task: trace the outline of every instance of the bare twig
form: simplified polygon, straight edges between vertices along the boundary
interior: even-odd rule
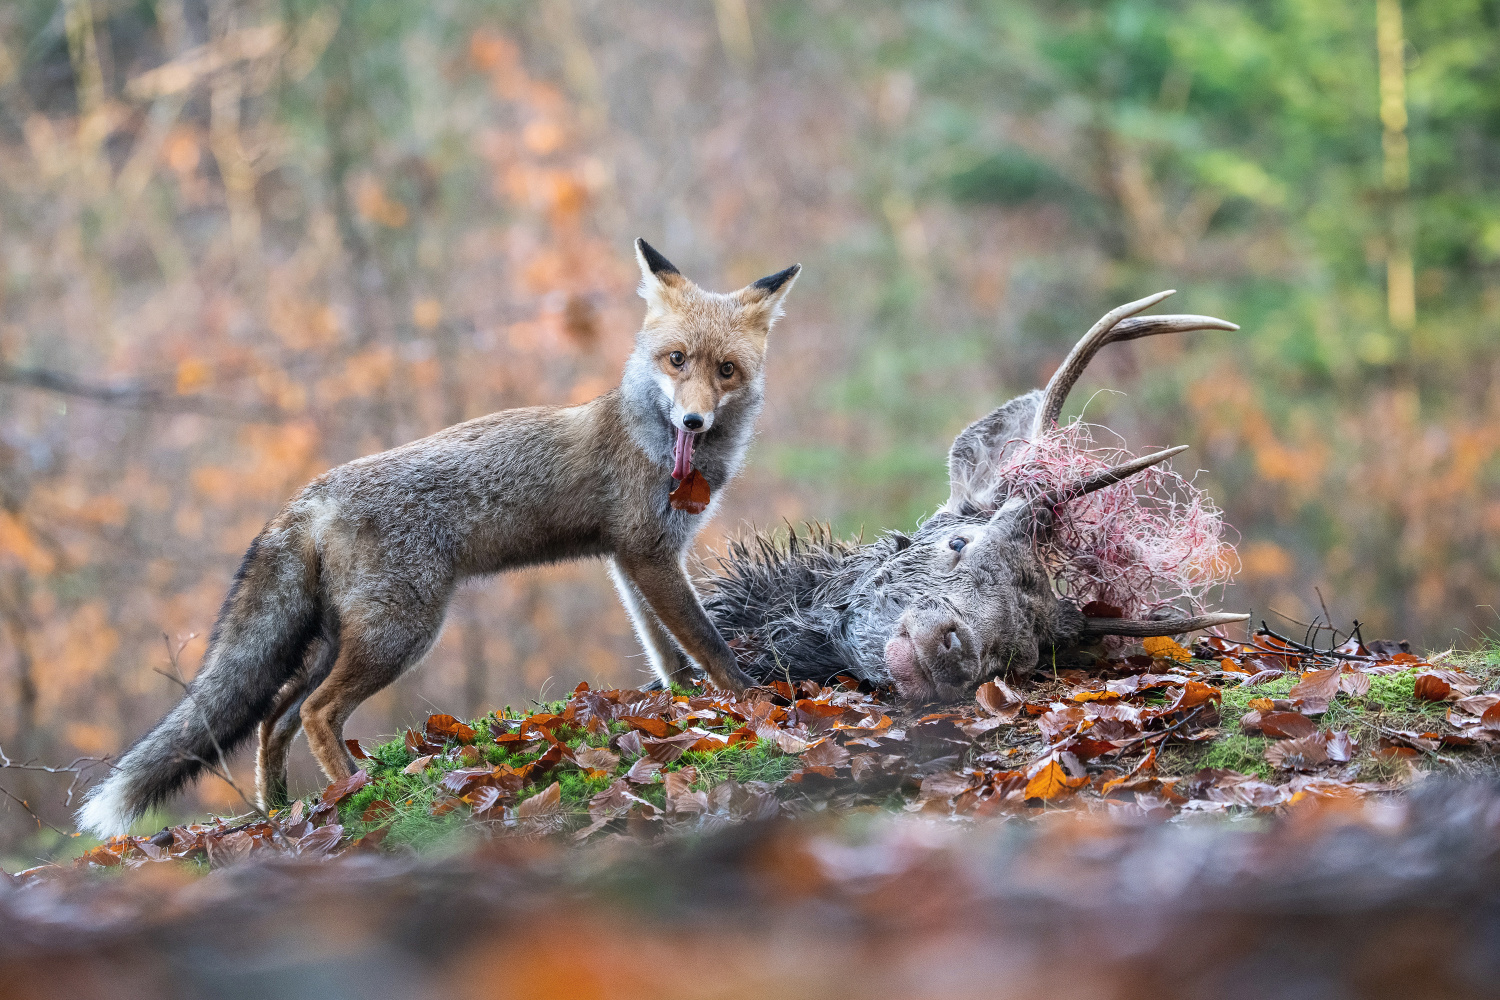
[[[7,789],[0,787],[0,794],[21,806],[23,810],[29,814],[38,825],[38,829],[45,827],[63,836],[70,836],[67,832],[59,829],[41,818],[24,799],[19,798]]]
[[[1291,651],[1317,657],[1325,657],[1358,662],[1373,662],[1375,657],[1341,653],[1334,650],[1320,651],[1270,630],[1263,619],[1260,629],[1255,632],[1256,636],[1267,636],[1287,644]],[[1265,649],[1261,652],[1277,653],[1282,651],[1273,649]]]
[[[218,758],[218,766],[197,756],[189,758],[203,765],[210,773],[224,781],[257,816],[268,821],[270,816],[248,796],[234,779],[228,765],[225,752],[214,734],[211,722],[196,700],[187,682],[182,677],[178,661],[181,651],[197,635],[191,634],[173,649],[169,638],[164,633],[163,638],[167,646],[168,654],[173,674],[158,669],[154,671],[181,686],[185,698],[190,701],[197,710]]]
[[[23,386],[106,405],[146,411],[170,413],[191,413],[226,419],[255,422],[278,422],[286,418],[284,412],[274,406],[238,407],[198,394],[182,394],[151,387],[138,380],[111,384],[91,383],[68,374],[47,369],[20,368],[0,363],[0,385]]]

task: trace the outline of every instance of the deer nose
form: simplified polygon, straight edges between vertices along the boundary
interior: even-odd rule
[[[699,413],[688,413],[683,416],[682,421],[685,428],[692,431],[699,431],[704,425],[704,419]]]

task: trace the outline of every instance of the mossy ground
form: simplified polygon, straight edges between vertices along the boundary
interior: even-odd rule
[[[361,762],[372,780],[340,806],[340,819],[348,833],[356,837],[382,826],[389,827],[384,843],[424,851],[441,848],[475,830],[467,808],[433,817],[433,804],[448,795],[441,781],[453,770],[480,765],[480,761],[441,753],[417,774],[404,773],[417,757],[399,737],[366,750],[369,759]],[[800,766],[797,757],[782,753],[774,744],[759,741],[738,743],[717,751],[688,751],[661,769],[666,774],[691,766],[698,771],[692,790],[707,790],[727,780],[778,783]],[[631,763],[623,759],[615,773],[595,777],[565,763],[520,791],[518,803],[557,782],[563,812],[572,815],[580,826],[587,821],[589,800],[609,787]],[[483,763],[519,768],[539,758],[546,745],[528,752],[509,751],[491,742],[497,716],[491,715],[469,722],[476,735],[472,743]],[[612,737],[628,730],[626,725],[613,721],[605,732],[590,733],[580,727],[564,725],[553,730],[557,739],[575,751],[590,747],[606,747]],[[659,780],[632,786],[632,793],[658,807],[664,806],[664,785]],[[392,810],[368,821],[362,818],[366,810],[379,800],[388,803]],[[531,714],[561,712],[565,702],[538,705]],[[520,718],[507,707],[500,718]]]
[[[1445,722],[1449,703],[1419,700],[1414,693],[1416,676],[1426,668],[1414,668],[1395,673],[1371,676],[1370,690],[1360,698],[1341,693],[1317,721],[1323,731],[1345,730],[1361,746],[1352,763],[1357,781],[1386,781],[1404,772],[1409,765],[1384,759],[1374,753],[1383,734],[1396,731],[1437,732],[1453,731]],[[1240,722],[1252,699],[1284,699],[1297,680],[1294,674],[1253,686],[1225,680],[1221,707],[1220,736],[1200,744],[1178,744],[1162,750],[1157,764],[1164,775],[1188,774],[1202,767],[1231,769],[1272,779],[1275,773],[1263,756],[1271,740],[1241,733]],[[1500,755],[1482,745],[1459,753],[1426,753],[1410,761],[1413,767],[1470,775],[1500,773]],[[1476,652],[1448,657],[1441,665],[1461,668],[1481,683],[1481,690],[1494,690],[1500,683],[1500,646],[1490,644]],[[1212,670],[1214,665],[1196,660],[1191,666]]]

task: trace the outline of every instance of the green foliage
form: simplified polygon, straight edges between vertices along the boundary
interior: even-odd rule
[[[1231,733],[1212,742],[1203,760],[1203,767],[1234,770],[1244,773],[1252,773],[1267,779],[1272,778],[1273,770],[1264,758],[1264,752],[1270,741],[1262,737],[1253,737],[1238,733]]]

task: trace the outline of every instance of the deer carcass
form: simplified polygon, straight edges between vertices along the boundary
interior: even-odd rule
[[[1201,497],[1163,464],[1186,445],[1106,465],[1079,461],[1078,425],[1055,427],[1067,394],[1093,356],[1106,344],[1169,332],[1239,329],[1225,320],[1195,315],[1135,316],[1172,293],[1163,292],[1117,308],[1102,318],[1075,346],[1046,386],[1013,399],[961,431],[949,451],[950,497],[913,532],[888,531],[872,542],[842,542],[822,532],[778,543],[765,536],[735,543],[704,582],[706,608],[751,675],[764,680],[789,677],[823,680],[840,673],[895,687],[900,696],[916,700],[960,697],[996,674],[1034,670],[1039,663],[1110,636],[1170,636],[1246,620],[1245,614],[1175,612],[1155,593],[1111,594],[1101,566],[1109,566],[1116,583],[1149,563],[1153,539],[1111,537],[1109,518],[1137,516],[1150,491],[1139,488],[1143,472],[1193,493],[1186,506],[1168,506],[1163,528],[1169,532],[1178,516],[1199,517],[1208,529],[1182,543],[1192,583],[1227,581],[1230,550],[1219,542],[1216,515],[1203,522]],[[1114,596],[1135,617],[1106,617],[1083,601]],[[1190,586],[1174,595],[1199,606],[1205,589]]]

